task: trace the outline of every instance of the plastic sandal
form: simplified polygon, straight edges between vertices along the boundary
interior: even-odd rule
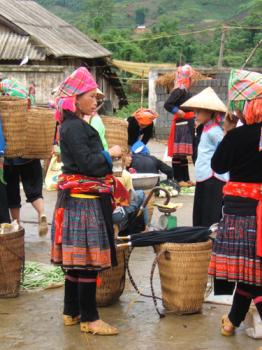
[[[91,327],[89,322],[81,322],[80,325],[80,330],[83,332],[90,333],[98,335],[116,335],[119,333],[118,329],[108,324],[101,320],[99,320],[95,325],[91,325]]]
[[[230,336],[234,335],[235,330],[235,326],[231,323],[227,315],[225,315],[222,317],[221,324],[221,334],[224,336]],[[225,329],[226,328],[228,329]]]
[[[80,315],[73,317],[69,315],[63,315],[63,319],[65,327],[66,326],[72,326],[77,324],[80,323]]]

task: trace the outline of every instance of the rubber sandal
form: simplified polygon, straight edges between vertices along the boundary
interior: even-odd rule
[[[91,327],[89,322],[81,322],[80,325],[80,329],[82,332],[91,333],[95,335],[115,335],[119,334],[119,333],[118,329],[108,324],[101,320],[98,321],[96,325],[92,325]]]
[[[72,326],[77,324],[80,323],[80,315],[73,317],[69,315],[63,315],[63,319],[65,327],[66,326]]]
[[[231,323],[227,315],[225,315],[222,317],[221,324],[221,334],[224,336],[230,336],[234,335],[235,330],[235,326]],[[226,326],[229,329],[225,329]]]
[[[181,181],[178,183],[180,187],[190,187],[190,186],[187,182],[183,181]]]

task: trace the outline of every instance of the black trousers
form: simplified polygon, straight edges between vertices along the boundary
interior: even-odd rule
[[[200,226],[209,227],[213,224],[219,222],[222,216],[222,210],[223,198],[222,189],[225,183],[221,181],[214,177],[209,179],[202,182],[197,182],[196,185],[194,201],[193,212],[193,226]]]
[[[74,317],[80,315],[81,317],[81,322],[91,322],[95,321],[99,319],[96,303],[96,283],[97,273],[96,271],[80,270],[67,270],[65,277],[64,306],[64,314]]]
[[[23,188],[26,195],[27,201],[31,203],[40,198],[43,198],[42,191],[43,178],[41,164],[39,159],[35,159],[21,165],[4,165],[4,178],[7,184],[6,188],[9,208],[21,208],[20,185],[20,179],[22,182]]]
[[[0,224],[3,223],[10,223],[10,217],[8,208],[7,195],[6,191],[6,187],[0,180]]]
[[[255,286],[242,283],[237,283],[236,290],[234,295],[233,302],[229,315],[228,314],[229,319],[234,326],[238,327],[245,318],[250,306],[252,299],[255,304],[262,321],[262,286]]]
[[[184,181],[186,182],[190,180],[189,175],[188,161],[186,156],[180,156],[174,155],[172,159],[173,174],[174,180],[178,181],[176,182]]]

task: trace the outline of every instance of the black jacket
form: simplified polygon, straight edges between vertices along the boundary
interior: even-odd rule
[[[141,141],[145,144],[147,144],[151,137],[152,137],[153,133],[154,124],[153,123],[150,125],[142,129],[141,130],[137,121],[134,117],[130,117],[127,119],[128,123],[128,144],[129,146],[133,146],[134,143],[138,141],[140,135],[141,136],[142,134],[142,138]]]
[[[63,164],[63,172],[67,174],[80,174],[95,177],[101,177],[106,175],[112,173],[112,166],[110,157],[108,153],[104,151],[98,132],[94,128],[71,112],[65,110],[64,115],[64,120],[61,127],[60,135],[61,157]]]
[[[157,158],[151,155],[145,155],[135,154],[133,155],[132,156],[132,162],[130,167],[134,168],[137,172],[138,173],[154,173],[158,174],[160,170],[163,174],[166,174],[168,179],[172,179],[173,177],[173,169],[169,166]]]
[[[227,133],[215,152],[211,161],[211,166],[214,171],[220,174],[222,173],[229,172],[230,176],[230,181],[238,182],[257,183],[262,183],[262,152],[259,152],[259,142],[261,133],[262,123],[257,124],[246,125],[233,129]],[[232,196],[225,196],[224,201],[224,212],[228,214],[243,215],[256,215],[256,211],[257,201],[252,199]]]

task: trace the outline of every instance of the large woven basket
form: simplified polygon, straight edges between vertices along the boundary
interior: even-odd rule
[[[128,149],[128,130],[127,132],[128,125],[127,121],[114,117],[103,116],[102,118],[103,124],[104,122],[106,133],[105,131],[105,136],[108,143],[109,148],[115,145],[119,145],[122,149],[122,153],[127,153]]]
[[[159,254],[158,261],[163,302],[164,307],[168,310],[178,314],[190,314],[200,312],[202,307],[207,283],[208,273],[208,267],[210,259],[212,245],[211,240],[207,242],[199,243],[183,244],[167,243],[155,246],[155,250]]]
[[[34,107],[29,110],[27,115],[26,134],[26,144],[25,151],[23,155],[24,158],[28,158],[47,159],[51,157],[52,148],[55,130],[55,121],[53,117],[55,112],[51,109],[47,108]]]
[[[102,306],[107,306],[112,304],[116,302],[122,294],[125,286],[126,265],[125,262],[126,255],[125,250],[121,249],[117,249],[117,259],[118,265],[102,272],[99,275],[101,279],[101,287],[97,288],[96,297],[97,305],[101,307]]]
[[[16,157],[23,156],[25,149],[25,129],[26,121],[28,106],[28,100],[14,97],[4,96],[0,96],[0,114],[2,118],[3,130],[7,146],[5,153],[5,157]]]
[[[24,229],[21,228],[18,232],[0,235],[0,297],[14,297],[18,296],[20,287],[21,273],[23,268],[24,262]]]

